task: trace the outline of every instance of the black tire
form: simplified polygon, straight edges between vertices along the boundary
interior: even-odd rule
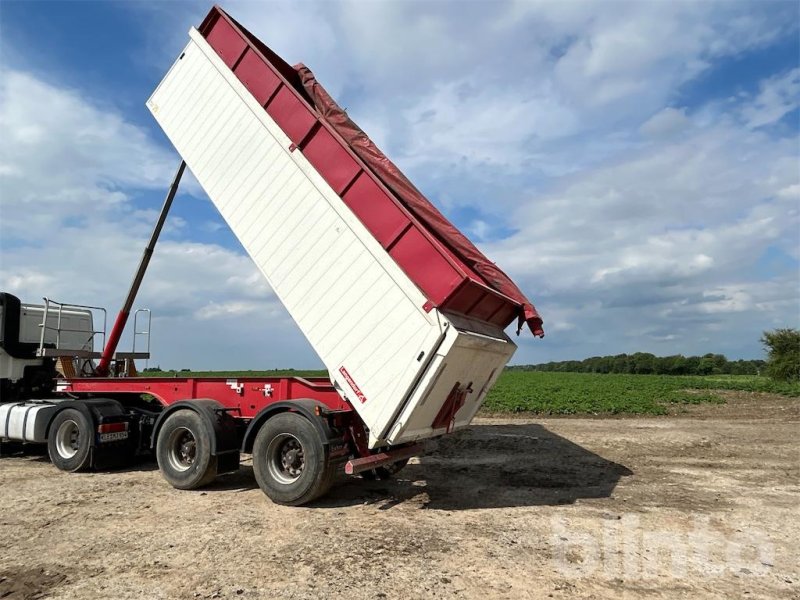
[[[169,415],[159,430],[156,446],[156,458],[163,477],[175,488],[185,490],[197,489],[213,482],[217,475],[217,457],[211,454],[211,435],[201,416],[192,410],[184,409]]]
[[[261,490],[275,503],[291,506],[298,506],[309,503],[323,495],[331,488],[335,475],[335,467],[327,464],[324,446],[316,429],[308,419],[296,413],[284,412],[269,418],[258,431],[253,448],[253,466],[256,479]]]
[[[51,423],[48,436],[48,451],[51,461],[58,469],[68,472],[74,472],[89,468],[91,460],[91,451],[94,432],[93,421],[78,410],[70,408],[62,411],[57,414]]]
[[[402,469],[408,464],[408,459],[403,459],[394,463],[380,467],[367,471],[361,473],[362,478],[369,481],[380,480],[387,480],[392,478]]]

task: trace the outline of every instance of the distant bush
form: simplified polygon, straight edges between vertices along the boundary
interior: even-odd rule
[[[781,381],[800,381],[800,331],[793,328],[783,328],[764,332],[761,341],[767,349],[768,357],[766,368],[766,374],[773,379]]]

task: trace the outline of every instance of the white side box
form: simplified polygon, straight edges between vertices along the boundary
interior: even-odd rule
[[[43,443],[47,441],[46,434],[46,429],[58,407],[54,404],[35,403],[30,402],[26,403],[13,403],[0,405],[0,439],[38,443]]]

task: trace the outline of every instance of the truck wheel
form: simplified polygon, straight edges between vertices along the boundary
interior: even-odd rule
[[[195,489],[210,484],[217,476],[217,457],[211,455],[211,437],[200,415],[189,409],[176,411],[168,417],[159,431],[156,447],[157,462],[164,478],[175,488],[186,490]]]
[[[48,438],[48,451],[51,461],[58,469],[68,472],[75,472],[87,468],[91,460],[91,451],[93,432],[93,423],[80,411],[73,409],[65,409],[57,414],[51,423]]]
[[[326,493],[331,487],[335,474],[335,468],[326,464],[325,451],[321,440],[313,424],[306,418],[293,412],[285,412],[268,419],[258,432],[253,447],[253,466],[256,479],[260,488],[275,503],[292,506],[299,506],[310,502]]]
[[[408,459],[403,459],[391,464],[367,471],[361,473],[362,478],[369,481],[378,480],[385,480],[393,478],[396,474],[408,464]]]

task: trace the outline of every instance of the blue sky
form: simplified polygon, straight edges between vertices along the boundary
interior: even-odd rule
[[[800,113],[799,16],[796,2],[528,2],[229,2],[222,6],[291,63],[305,62],[353,117],[426,194],[529,294],[545,318],[546,339],[520,338],[515,364],[643,350],[659,354],[721,352],[733,358],[762,356],[758,339],[763,329],[800,324]],[[4,2],[0,5],[0,128],[0,287],[32,302],[45,295],[59,300],[106,305],[113,314],[120,304],[178,158],[143,104],[211,5],[197,2]],[[153,362],[165,367],[230,368],[315,367],[320,362],[191,177],[177,201],[138,302],[154,309]]]

